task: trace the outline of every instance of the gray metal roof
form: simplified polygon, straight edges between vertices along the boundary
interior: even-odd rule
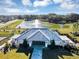
[[[22,40],[26,38],[29,42],[30,40],[43,41],[49,41],[53,39],[53,35],[52,31],[51,31],[47,28],[33,28],[29,29],[25,31],[21,34],[22,35],[18,37],[17,40]]]

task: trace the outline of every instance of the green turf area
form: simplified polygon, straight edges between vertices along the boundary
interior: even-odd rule
[[[7,26],[9,28],[16,28],[16,26],[20,24],[23,20],[17,20],[16,22],[12,23]]]
[[[6,37],[12,34],[11,32],[1,31],[0,32],[0,36],[2,36]]]
[[[23,29],[16,29],[16,26],[20,24],[23,20],[18,20],[5,26],[1,28],[0,29],[0,36],[6,36],[10,35],[14,32],[15,34],[19,33],[17,34],[21,33],[21,31],[25,30]]]
[[[59,24],[52,24],[48,27],[51,28],[56,29],[60,28]]]
[[[3,39],[5,40],[0,41],[0,45],[4,44],[5,43],[10,39],[8,38]]]
[[[16,28],[16,26],[20,24],[23,20],[16,20],[16,21],[4,26],[3,28],[0,29],[5,29]],[[13,21],[14,21],[14,20],[13,19]]]
[[[19,52],[21,53],[15,52],[18,50],[14,49],[12,50],[6,54],[4,56],[3,52],[0,52],[0,59],[29,59],[30,55],[29,53],[28,56],[24,53]]]
[[[15,27],[20,24],[23,20],[16,20],[16,21],[9,24],[1,28],[0,29],[0,36],[3,37],[7,37],[7,38],[1,41],[0,44],[1,45],[6,42],[11,38],[8,38],[15,34],[19,34],[26,29],[21,28],[23,29],[20,28],[18,29]]]
[[[43,22],[43,26],[47,27],[51,29],[59,29],[60,27],[60,25],[58,24],[53,23]]]
[[[77,36],[73,36],[75,35],[71,34],[73,31],[73,23],[68,24],[64,24],[62,28],[61,28],[60,24],[49,23],[47,22],[43,24],[46,24],[47,27],[51,29],[58,30],[60,34],[66,34],[70,36],[71,38],[75,38],[78,42],[79,41],[79,37]]]
[[[75,38],[78,42],[79,41],[79,37],[77,36],[75,36],[72,34],[73,30],[73,24],[64,24],[67,25],[67,28],[63,28],[65,27],[58,29],[57,30],[62,34],[68,34],[71,38]]]

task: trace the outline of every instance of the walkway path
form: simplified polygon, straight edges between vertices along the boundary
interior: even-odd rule
[[[42,51],[43,47],[35,46],[33,51],[31,59],[42,59]]]

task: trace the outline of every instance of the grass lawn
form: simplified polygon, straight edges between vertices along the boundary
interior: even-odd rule
[[[10,39],[6,38],[4,40],[0,41],[0,45],[4,44],[5,43]]]
[[[0,31],[0,36],[2,36],[6,37],[11,35],[13,33],[11,32],[6,32],[8,31],[3,32],[5,31]]]
[[[48,28],[52,29],[50,28],[58,30],[61,34],[68,34],[70,37],[75,38],[76,38],[77,41],[79,41],[79,37],[78,36],[74,36],[74,35],[70,33],[73,32],[73,24],[65,24],[62,29],[59,25],[60,24],[54,24],[50,25],[52,24],[48,25],[51,27]]]
[[[7,25],[2,28],[0,28],[0,36],[5,36],[13,34],[12,33],[13,30],[14,32],[15,33],[20,33],[17,31],[23,31],[25,29],[16,29],[16,26],[20,24],[23,20],[18,20],[14,22]],[[2,30],[2,31],[1,32],[1,30]],[[7,32],[7,30],[8,30],[8,31]]]
[[[73,23],[68,24],[64,24],[64,26],[62,28],[60,24],[51,23],[47,22],[43,22],[44,26],[45,26],[51,29],[57,30],[62,34],[68,34],[70,37],[75,38],[76,38],[77,41],[79,41],[79,37],[77,35],[76,37],[72,34],[70,33],[73,32]]]
[[[46,22],[43,22],[44,26],[49,28],[52,29],[59,29],[60,27],[60,25],[58,24]]]
[[[19,53],[15,52],[18,50],[15,49],[13,50],[12,50],[6,54],[4,55],[1,51],[0,54],[0,59],[29,59],[30,55],[30,53],[28,56],[23,53]]]
[[[56,29],[61,33],[63,34],[66,33],[64,34],[68,33],[73,32],[73,25],[71,24],[66,24],[62,27],[64,28]]]
[[[70,37],[75,38],[76,38],[77,41],[79,41],[79,37],[78,36],[74,36],[74,35],[70,33],[73,32],[73,28],[72,24],[69,24],[69,28],[64,28],[56,29],[62,34],[68,34]]]
[[[9,28],[16,28],[16,26],[20,24],[23,20],[17,20],[16,22],[12,23],[7,26]]]
[[[52,26],[52,23],[49,27],[49,28],[53,29],[51,28],[56,29],[60,28],[59,24],[53,24]]]
[[[16,26],[20,24],[23,20],[16,20],[16,21],[9,24],[1,28],[0,29],[0,36],[7,37],[11,37],[13,33],[15,34],[19,34],[26,29],[16,29]],[[3,39],[5,40],[0,41],[0,45],[1,45],[9,40],[9,38],[7,39]]]
[[[16,28],[16,26],[20,24],[23,20],[15,20],[17,21],[13,20],[12,19],[12,23],[8,23],[7,21],[8,24],[1,28],[6,28],[4,29],[9,28]],[[14,21],[14,22],[13,23],[13,21]]]

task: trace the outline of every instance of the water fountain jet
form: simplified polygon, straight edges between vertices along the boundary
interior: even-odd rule
[[[41,25],[39,20],[37,18],[34,23],[35,28],[39,28],[40,26]]]

